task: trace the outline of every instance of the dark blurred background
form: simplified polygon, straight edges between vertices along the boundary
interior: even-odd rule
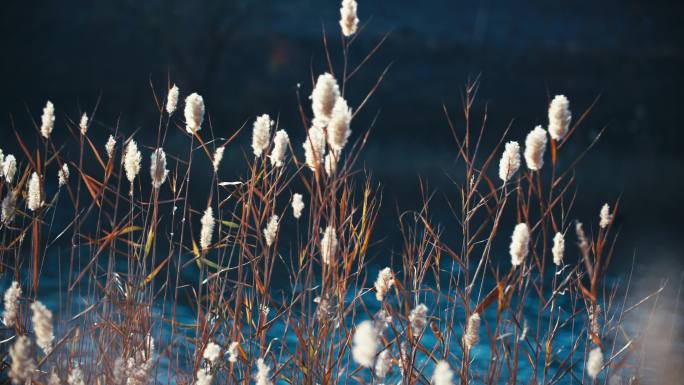
[[[535,124],[546,124],[548,99],[559,92],[568,95],[576,118],[599,96],[599,101],[566,150],[565,162],[581,152],[605,125],[606,133],[580,166],[577,217],[595,225],[601,204],[622,198],[618,223],[623,237],[617,252],[618,268],[630,265],[634,252],[641,267],[648,267],[677,282],[682,269],[682,239],[683,134],[683,3],[679,1],[548,1],[360,0],[359,16],[366,25],[351,49],[351,59],[357,63],[390,31],[386,42],[348,86],[350,105],[357,106],[388,63],[394,63],[375,97],[353,123],[354,139],[367,129],[375,114],[379,114],[362,161],[383,186],[384,208],[379,232],[388,248],[397,250],[396,208],[417,208],[420,176],[441,196],[455,197],[455,188],[446,175],[457,175],[456,151],[441,105],[446,104],[457,118],[466,81],[481,77],[476,116],[488,109],[489,142],[499,137],[510,121],[514,120],[509,139],[521,140]],[[186,0],[42,1],[4,0],[0,9],[0,88],[0,129],[3,149],[17,148],[11,132],[12,123],[21,132],[32,130],[29,118],[38,119],[47,98],[55,103],[58,117],[57,132],[67,119],[77,120],[83,110],[90,113],[101,96],[91,137],[103,143],[115,123],[127,134],[139,129],[138,139],[152,143],[158,123],[152,89],[164,95],[168,80],[179,85],[183,96],[195,90],[204,96],[215,135],[226,136],[264,111],[278,117],[298,148],[305,135],[297,114],[296,84],[301,83],[302,102],[308,106],[312,75],[326,70],[322,39],[323,28],[327,31],[334,61],[340,58],[339,2],[315,0],[266,1],[260,0]],[[237,164],[249,142],[249,131],[226,151],[230,164]],[[184,142],[183,136],[176,132],[169,141]]]

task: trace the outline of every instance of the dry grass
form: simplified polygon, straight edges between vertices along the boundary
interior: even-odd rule
[[[376,299],[368,266],[381,197],[377,185],[356,167],[373,122],[353,121],[354,134],[339,158],[336,172],[328,176],[322,167],[313,173],[304,162],[300,144],[312,122],[308,106],[300,105],[302,130],[294,132],[284,167],[274,167],[266,156],[256,158],[245,149],[246,170],[239,181],[223,180],[221,168],[216,172],[209,166],[219,145],[238,152],[231,142],[245,130],[237,129],[226,139],[216,138],[207,119],[202,130],[188,135],[180,111],[169,116],[163,98],[158,98],[159,120],[156,143],[138,143],[144,159],[141,172],[130,185],[123,167],[123,147],[133,138],[115,126],[109,129],[118,142],[111,158],[79,128],[80,120],[56,120],[55,130],[67,130],[78,145],[78,155],[67,158],[69,144],[42,138],[39,146],[28,146],[36,133],[15,130],[16,141],[23,150],[14,182],[0,181],[0,193],[25,195],[30,174],[38,174],[44,205],[36,211],[25,210],[25,198],[20,196],[14,221],[1,224],[3,276],[22,284],[17,323],[6,329],[3,352],[23,334],[35,340],[29,306],[49,294],[41,290],[41,277],[47,268],[63,283],[53,310],[56,319],[54,349],[46,355],[34,346],[30,354],[38,365],[32,381],[45,384],[53,370],[65,381],[79,366],[88,384],[197,383],[197,372],[211,373],[214,383],[343,384],[429,384],[436,363],[445,359],[454,374],[453,383],[593,383],[584,366],[590,351],[601,347],[604,362],[596,383],[641,377],[640,354],[647,320],[635,327],[627,322],[636,307],[654,305],[659,292],[630,304],[622,289],[605,281],[616,239],[612,226],[598,228],[598,214],[587,222],[586,244],[578,246],[572,209],[579,196],[572,182],[583,154],[568,154],[564,148],[593,106],[576,118],[568,134],[559,141],[550,141],[543,169],[538,172],[522,167],[507,184],[500,181],[496,169],[508,129],[493,148],[484,148],[487,117],[472,117],[477,81],[464,89],[461,119],[445,111],[465,173],[455,179],[451,208],[459,228],[445,228],[434,222],[431,210],[432,192],[422,187],[422,202],[415,210],[402,212],[396,220],[403,236],[400,257],[393,272],[394,282],[382,303]],[[357,365],[351,358],[354,330],[364,320],[372,318],[380,347],[366,346],[374,354],[382,354],[390,373]],[[158,190],[151,187],[148,156],[173,136],[186,135],[187,153],[167,154],[169,177]],[[530,227],[529,253],[519,267],[511,267],[506,247],[514,225],[524,222]],[[344,60],[339,69],[328,59],[329,72],[337,74],[343,95],[349,81],[382,44],[353,66],[346,54],[355,37],[341,39]],[[200,219],[208,206],[212,208],[216,224],[209,247],[200,248]],[[321,256],[323,231],[331,226],[338,243],[327,265]],[[563,266],[554,266],[551,249],[556,232],[564,233],[566,244]],[[300,220],[293,218],[290,205],[293,193],[302,193],[306,207]],[[280,217],[279,229],[272,243],[265,241],[264,229],[273,215]],[[468,320],[474,312],[482,316],[479,332],[464,339]],[[210,341],[220,345],[222,357],[212,363],[202,355]],[[386,75],[386,70],[354,109],[354,117],[362,110]],[[117,364],[138,364],[140,377],[132,372],[117,378]],[[67,184],[57,190],[57,172],[66,164],[71,172]],[[411,314],[421,302],[427,305],[427,319]],[[255,378],[259,358],[271,369]],[[237,342],[236,361],[229,360],[231,343]],[[12,358],[6,355],[1,363],[8,369]],[[198,201],[196,190],[209,193]]]

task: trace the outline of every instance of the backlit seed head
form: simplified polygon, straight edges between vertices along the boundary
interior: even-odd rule
[[[200,130],[204,120],[205,108],[203,97],[195,92],[185,98],[185,104],[184,115],[186,123],[186,133],[193,134]]]

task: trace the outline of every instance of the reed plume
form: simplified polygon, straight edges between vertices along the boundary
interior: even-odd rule
[[[343,32],[344,36],[348,37],[352,35],[357,32],[359,20],[357,16],[357,11],[358,5],[355,0],[342,0],[342,2],[340,10],[341,18],[339,23]]]
[[[8,184],[12,183],[17,170],[17,165],[16,158],[11,154],[6,155],[2,164],[2,173],[4,177]]]
[[[196,375],[197,379],[195,383],[195,385],[210,385],[213,379],[213,374],[212,376],[208,368],[201,368],[197,371]]]
[[[415,337],[421,334],[423,330],[427,325],[427,317],[428,309],[426,305],[421,303],[411,310],[409,316],[409,320]]]
[[[84,112],[81,117],[79,124],[79,128],[82,135],[86,135],[88,128],[89,124],[89,120],[87,114]]]
[[[343,97],[338,97],[334,105],[331,117],[327,127],[327,143],[335,154],[339,155],[346,144],[350,135],[351,135],[350,125],[352,117],[352,110],[348,106],[346,101]]]
[[[511,239],[510,248],[511,264],[516,267],[522,264],[529,251],[529,237],[530,239],[529,229],[526,223],[520,223],[515,226]]]
[[[203,358],[207,360],[210,364],[215,364],[219,357],[221,352],[221,349],[219,345],[213,342],[209,342],[205,348],[203,352]]]
[[[590,351],[586,364],[586,369],[587,373],[592,379],[596,379],[603,367],[603,354],[600,348],[596,347]]]
[[[41,117],[41,125],[40,130],[41,134],[45,139],[49,138],[53,130],[55,121],[55,112],[53,103],[48,100],[43,110],[43,113]]]
[[[352,344],[352,356],[354,361],[361,366],[369,368],[372,367],[375,361],[375,357],[379,348],[378,335],[373,323],[373,322],[367,320],[360,323],[354,332]]]
[[[304,204],[302,195],[298,193],[294,193],[292,199],[292,204],[291,204],[293,212],[293,216],[297,219],[299,219],[305,206]]]
[[[132,186],[134,181],[136,177],[139,173],[141,168],[141,154],[138,149],[137,144],[132,138],[128,143],[125,151],[124,158],[124,167],[127,178],[131,185],[131,195],[132,193]]]
[[[315,121],[308,131],[307,137],[302,146],[305,151],[305,158],[307,164],[312,171],[316,171],[321,163],[323,162],[325,154],[326,136],[324,129],[319,125]]]
[[[267,246],[271,247],[277,235],[279,223],[279,219],[278,215],[272,215],[263,231]]]
[[[46,355],[52,351],[52,346],[54,338],[53,329],[52,312],[40,302],[37,301],[31,304],[32,318],[31,318],[36,338],[37,345],[43,350]]]
[[[19,300],[22,294],[22,289],[17,281],[13,281],[10,287],[5,291],[4,296],[4,301],[3,322],[7,327],[11,327],[15,325],[17,320],[18,310],[19,304]]]
[[[383,380],[389,373],[391,367],[392,359],[389,349],[384,349],[378,356],[375,365],[375,374],[379,380]]]
[[[327,125],[327,122],[331,119],[334,107],[337,100],[340,96],[340,91],[337,81],[334,76],[329,73],[325,73],[318,77],[314,88],[310,97],[312,101],[312,109],[315,120],[323,125]]]
[[[169,172],[167,168],[166,154],[162,148],[159,148],[152,152],[150,159],[150,173],[152,182],[152,186],[158,190],[167,178]]]
[[[328,226],[325,230],[323,236],[321,240],[321,254],[323,262],[327,265],[332,264],[332,258],[335,254],[337,250],[338,242],[336,233],[334,227]]]
[[[2,174],[7,182],[11,184],[14,179],[14,176],[17,172],[17,159],[12,154],[8,154],[5,158],[2,163]]]
[[[165,107],[168,114],[171,115],[174,113],[177,107],[178,100],[179,96],[179,89],[175,84],[169,89],[167,97],[167,102]]]
[[[224,155],[225,147],[226,146],[219,146],[215,151],[212,162],[213,167],[215,172],[218,172],[219,167]]]
[[[607,228],[609,226],[613,219],[613,215],[611,213],[610,207],[608,203],[605,203],[602,207],[600,211],[600,221],[599,226],[603,229]]]
[[[389,289],[394,285],[394,280],[392,272],[390,268],[386,267],[380,271],[374,285],[376,290],[376,299],[382,302]]]
[[[263,114],[256,119],[253,125],[252,140],[252,145],[253,153],[257,158],[261,156],[269,144],[271,134],[270,133],[271,128],[273,123],[268,114]]]
[[[113,157],[115,145],[116,145],[116,141],[112,135],[110,135],[105,145],[105,150],[109,159]]]
[[[472,347],[476,345],[479,340],[479,332],[481,320],[479,313],[473,313],[468,319],[467,325],[465,333],[463,337],[463,342],[467,349],[471,349]]]
[[[32,379],[36,368],[36,364],[31,354],[31,344],[27,336],[21,335],[16,338],[16,342],[9,348],[9,354],[11,362],[10,366],[10,370],[8,374],[13,384],[23,384]]]
[[[1,222],[6,225],[10,224],[13,220],[15,216],[17,203],[18,194],[14,191],[10,190],[2,201],[1,208]]]
[[[432,379],[432,385],[453,385],[453,381],[454,373],[451,368],[447,361],[441,360],[435,366]]]
[[[59,376],[54,369],[52,370],[48,380],[47,385],[61,385],[61,380]]]
[[[235,341],[231,342],[227,351],[228,351],[228,361],[231,363],[236,363],[238,358],[239,343]]]
[[[58,187],[61,187],[67,184],[69,177],[70,173],[68,165],[64,163],[58,172]]]
[[[553,263],[558,266],[562,264],[565,248],[565,242],[563,234],[561,232],[557,232],[554,237],[553,240],[552,252],[553,258]]]
[[[332,177],[335,173],[337,169],[337,161],[336,156],[332,153],[330,153],[325,156],[324,166],[326,174],[328,177]]]
[[[278,130],[275,135],[273,148],[270,157],[271,165],[275,167],[282,167],[284,163],[286,152],[289,145],[289,138],[287,132],[284,130]]]
[[[78,364],[75,364],[68,376],[67,381],[68,385],[85,385],[84,376],[82,371]]]
[[[273,384],[270,378],[270,368],[265,362],[263,358],[259,358],[257,361],[257,372],[255,376],[256,385],[273,385]]]
[[[40,179],[37,173],[33,172],[29,181],[28,187],[27,200],[27,206],[31,211],[35,211],[42,207],[43,203],[41,190],[40,185]]]
[[[569,106],[569,100],[563,95],[556,95],[550,104],[548,112],[549,125],[548,126],[548,132],[552,139],[559,141],[567,134],[572,115]]]
[[[202,96],[196,93],[193,93],[186,97],[185,102],[184,114],[186,125],[186,133],[193,134],[200,130],[203,123],[205,111],[205,104]]]
[[[215,223],[213,215],[213,210],[211,207],[207,207],[201,219],[200,245],[203,250],[207,249],[211,246],[213,235]]]
[[[546,131],[540,126],[536,126],[527,136],[525,142],[525,148],[524,155],[527,166],[530,170],[537,171],[543,167],[544,160],[543,159],[547,143],[547,138]]]
[[[514,141],[512,141],[505,144],[505,148],[499,163],[499,178],[504,182],[506,182],[512,178],[518,170],[520,166],[521,162],[520,151],[520,147],[518,143]]]

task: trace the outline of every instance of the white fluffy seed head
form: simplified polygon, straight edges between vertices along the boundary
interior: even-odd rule
[[[52,320],[52,312],[40,302],[38,301],[31,304],[32,318],[31,318],[36,338],[36,344],[43,350],[45,354],[49,354],[52,350],[52,345],[54,338]]]
[[[197,371],[196,375],[197,379],[195,383],[195,385],[208,385],[212,384],[213,376],[210,371],[209,368],[201,368]]]
[[[179,88],[174,84],[168,92],[167,98],[166,109],[167,113],[170,115],[174,113],[177,107],[178,100],[179,96]]]
[[[273,385],[273,384],[270,378],[270,367],[265,363],[263,358],[259,358],[257,361],[257,372],[255,376],[256,385]]]
[[[215,223],[213,215],[213,209],[209,206],[205,211],[203,216],[201,219],[200,246],[204,250],[208,249],[211,245],[213,236],[214,227]]]
[[[275,167],[281,167],[284,163],[286,152],[289,145],[289,136],[285,130],[278,130],[275,135],[273,148],[270,157],[271,165]]]
[[[193,134],[200,130],[204,120],[205,108],[204,102],[202,96],[196,93],[193,93],[186,97],[185,102],[184,115],[186,123],[186,133]]]
[[[613,220],[613,216],[611,212],[610,207],[608,203],[605,203],[602,207],[600,211],[600,221],[599,226],[603,229],[607,228]]]
[[[6,155],[2,164],[2,173],[4,176],[6,181],[11,184],[16,174],[17,169],[17,165],[16,158],[11,154]]]
[[[41,117],[41,126],[40,130],[41,134],[44,138],[48,139],[50,135],[53,130],[55,121],[55,114],[53,102],[47,101],[46,105],[43,110],[43,113]]]
[[[212,163],[215,172],[218,172],[219,167],[223,157],[225,149],[225,146],[219,146],[215,151]]]
[[[468,319],[465,333],[463,337],[463,341],[465,346],[469,349],[476,345],[479,340],[479,333],[481,321],[481,316],[477,313],[473,313]]]
[[[512,178],[518,170],[521,164],[520,145],[515,141],[511,141],[505,144],[505,148],[499,163],[499,177],[502,181],[506,182]]]
[[[266,243],[270,247],[273,243],[277,235],[279,223],[279,219],[278,215],[272,215],[269,220],[269,221],[263,231]]]
[[[208,363],[215,364],[219,357],[221,352],[221,349],[219,345],[213,342],[209,342],[205,348],[203,354],[203,358],[210,362]]]
[[[65,163],[64,163],[58,172],[58,187],[61,187],[67,184],[70,174],[69,168],[67,164]]]
[[[586,368],[587,373],[592,379],[596,379],[603,367],[603,354],[600,348],[597,347],[590,351],[587,361]]]
[[[79,124],[80,131],[82,135],[85,135],[87,133],[89,121],[87,114],[84,112],[81,117]]]
[[[348,37],[352,35],[357,32],[359,20],[357,15],[357,11],[358,5],[356,0],[342,0],[340,11],[341,17],[339,24],[340,24],[342,31],[344,36]]]
[[[4,162],[4,154],[1,148],[0,150],[0,177],[3,177],[4,175],[3,168],[2,166]]]
[[[563,234],[561,232],[557,232],[553,239],[553,245],[552,249],[553,261],[556,266],[561,266],[563,260],[565,248],[565,242]]]
[[[105,148],[108,158],[112,158],[114,153],[114,149],[116,144],[116,141],[112,135],[110,135],[107,142],[105,146]]]
[[[167,168],[166,154],[162,148],[158,148],[151,154],[150,159],[150,173],[152,182],[152,186],[157,190],[163,184],[167,177],[169,172]]]
[[[19,306],[19,300],[22,294],[22,290],[20,286],[17,281],[13,281],[10,287],[5,291],[4,296],[4,303],[3,322],[7,327],[11,327],[15,325],[17,321],[18,310]]]
[[[16,342],[9,348],[9,355],[11,360],[10,369],[8,375],[13,384],[23,384],[29,381],[33,376],[36,369],[36,365],[31,353],[31,346],[29,338],[23,335],[17,337]]]
[[[575,230],[578,241],[578,246],[580,249],[584,258],[588,257],[590,250],[590,246],[589,241],[583,228],[583,222],[577,221],[575,225]]]
[[[61,380],[59,376],[56,372],[54,368],[53,368],[49,377],[47,385],[61,385]]]
[[[43,202],[42,197],[40,185],[40,179],[36,172],[33,172],[28,184],[27,203],[27,207],[32,211],[36,211],[41,207]]]
[[[302,195],[298,193],[294,193],[292,199],[292,204],[293,216],[297,219],[299,219],[305,206],[304,204]]]
[[[310,97],[312,104],[312,109],[314,116],[314,118],[327,123],[332,116],[333,109],[337,99],[340,97],[340,92],[338,84],[334,76],[329,73],[324,73],[318,77],[316,84]]]
[[[335,154],[330,153],[325,156],[325,158],[324,165],[326,174],[328,177],[332,177],[335,173],[337,169],[337,157],[333,155]]]
[[[229,345],[228,352],[229,356],[228,361],[232,363],[236,363],[237,361],[239,349],[239,343],[235,341],[234,341]]]
[[[378,356],[377,360],[375,364],[375,375],[380,379],[384,379],[389,373],[391,365],[391,357],[389,349],[384,349]]]
[[[541,126],[537,126],[526,136],[524,155],[527,166],[530,170],[537,171],[543,167],[543,159],[547,143],[547,135],[545,130]]]
[[[307,164],[312,171],[316,171],[321,164],[323,163],[325,154],[326,144],[326,136],[323,127],[315,119],[313,125],[309,128],[307,136],[303,144],[303,147],[305,151],[305,158]]]
[[[549,121],[548,132],[552,139],[559,141],[567,134],[572,116],[569,107],[569,100],[563,95],[556,95],[549,105],[548,116]]]
[[[135,141],[131,139],[128,143],[126,149],[124,156],[124,167],[128,181],[132,184],[134,180],[139,173],[141,168],[141,154],[139,150]]]
[[[376,299],[379,301],[383,301],[386,295],[389,290],[394,284],[394,280],[392,272],[390,267],[386,267],[380,271],[374,285],[376,290]]]
[[[331,118],[327,127],[327,141],[333,151],[337,154],[339,154],[347,143],[348,139],[351,134],[350,125],[352,117],[352,110],[348,106],[346,100],[339,96],[336,101],[333,109]]]
[[[334,227],[328,226],[325,230],[323,236],[321,240],[321,256],[324,264],[329,265],[332,263],[332,258],[335,254],[337,250],[338,242],[336,232]]]
[[[261,156],[266,148],[268,147],[270,139],[270,133],[271,127],[273,123],[268,114],[263,114],[256,119],[253,125],[252,141],[252,145],[253,153],[257,158]]]
[[[352,357],[355,362],[360,365],[368,368],[372,367],[379,347],[378,334],[372,321],[367,320],[360,323],[354,332],[352,344]]]
[[[411,311],[409,314],[409,320],[415,337],[417,337],[422,333],[423,329],[427,326],[427,317],[428,309],[426,305],[421,303],[413,309]]]
[[[14,190],[10,190],[5,197],[2,202],[1,209],[1,220],[3,224],[7,225],[11,223],[15,217],[16,209],[18,195]]]
[[[78,365],[79,364],[75,364],[68,376],[67,381],[68,385],[85,385],[84,376],[82,371]]]
[[[454,373],[451,368],[449,364],[445,361],[441,360],[435,366],[432,378],[432,385],[453,385],[453,381]]]
[[[511,264],[516,267],[522,264],[529,251],[529,241],[530,237],[528,225],[525,223],[520,223],[515,226],[511,239],[510,248]]]

